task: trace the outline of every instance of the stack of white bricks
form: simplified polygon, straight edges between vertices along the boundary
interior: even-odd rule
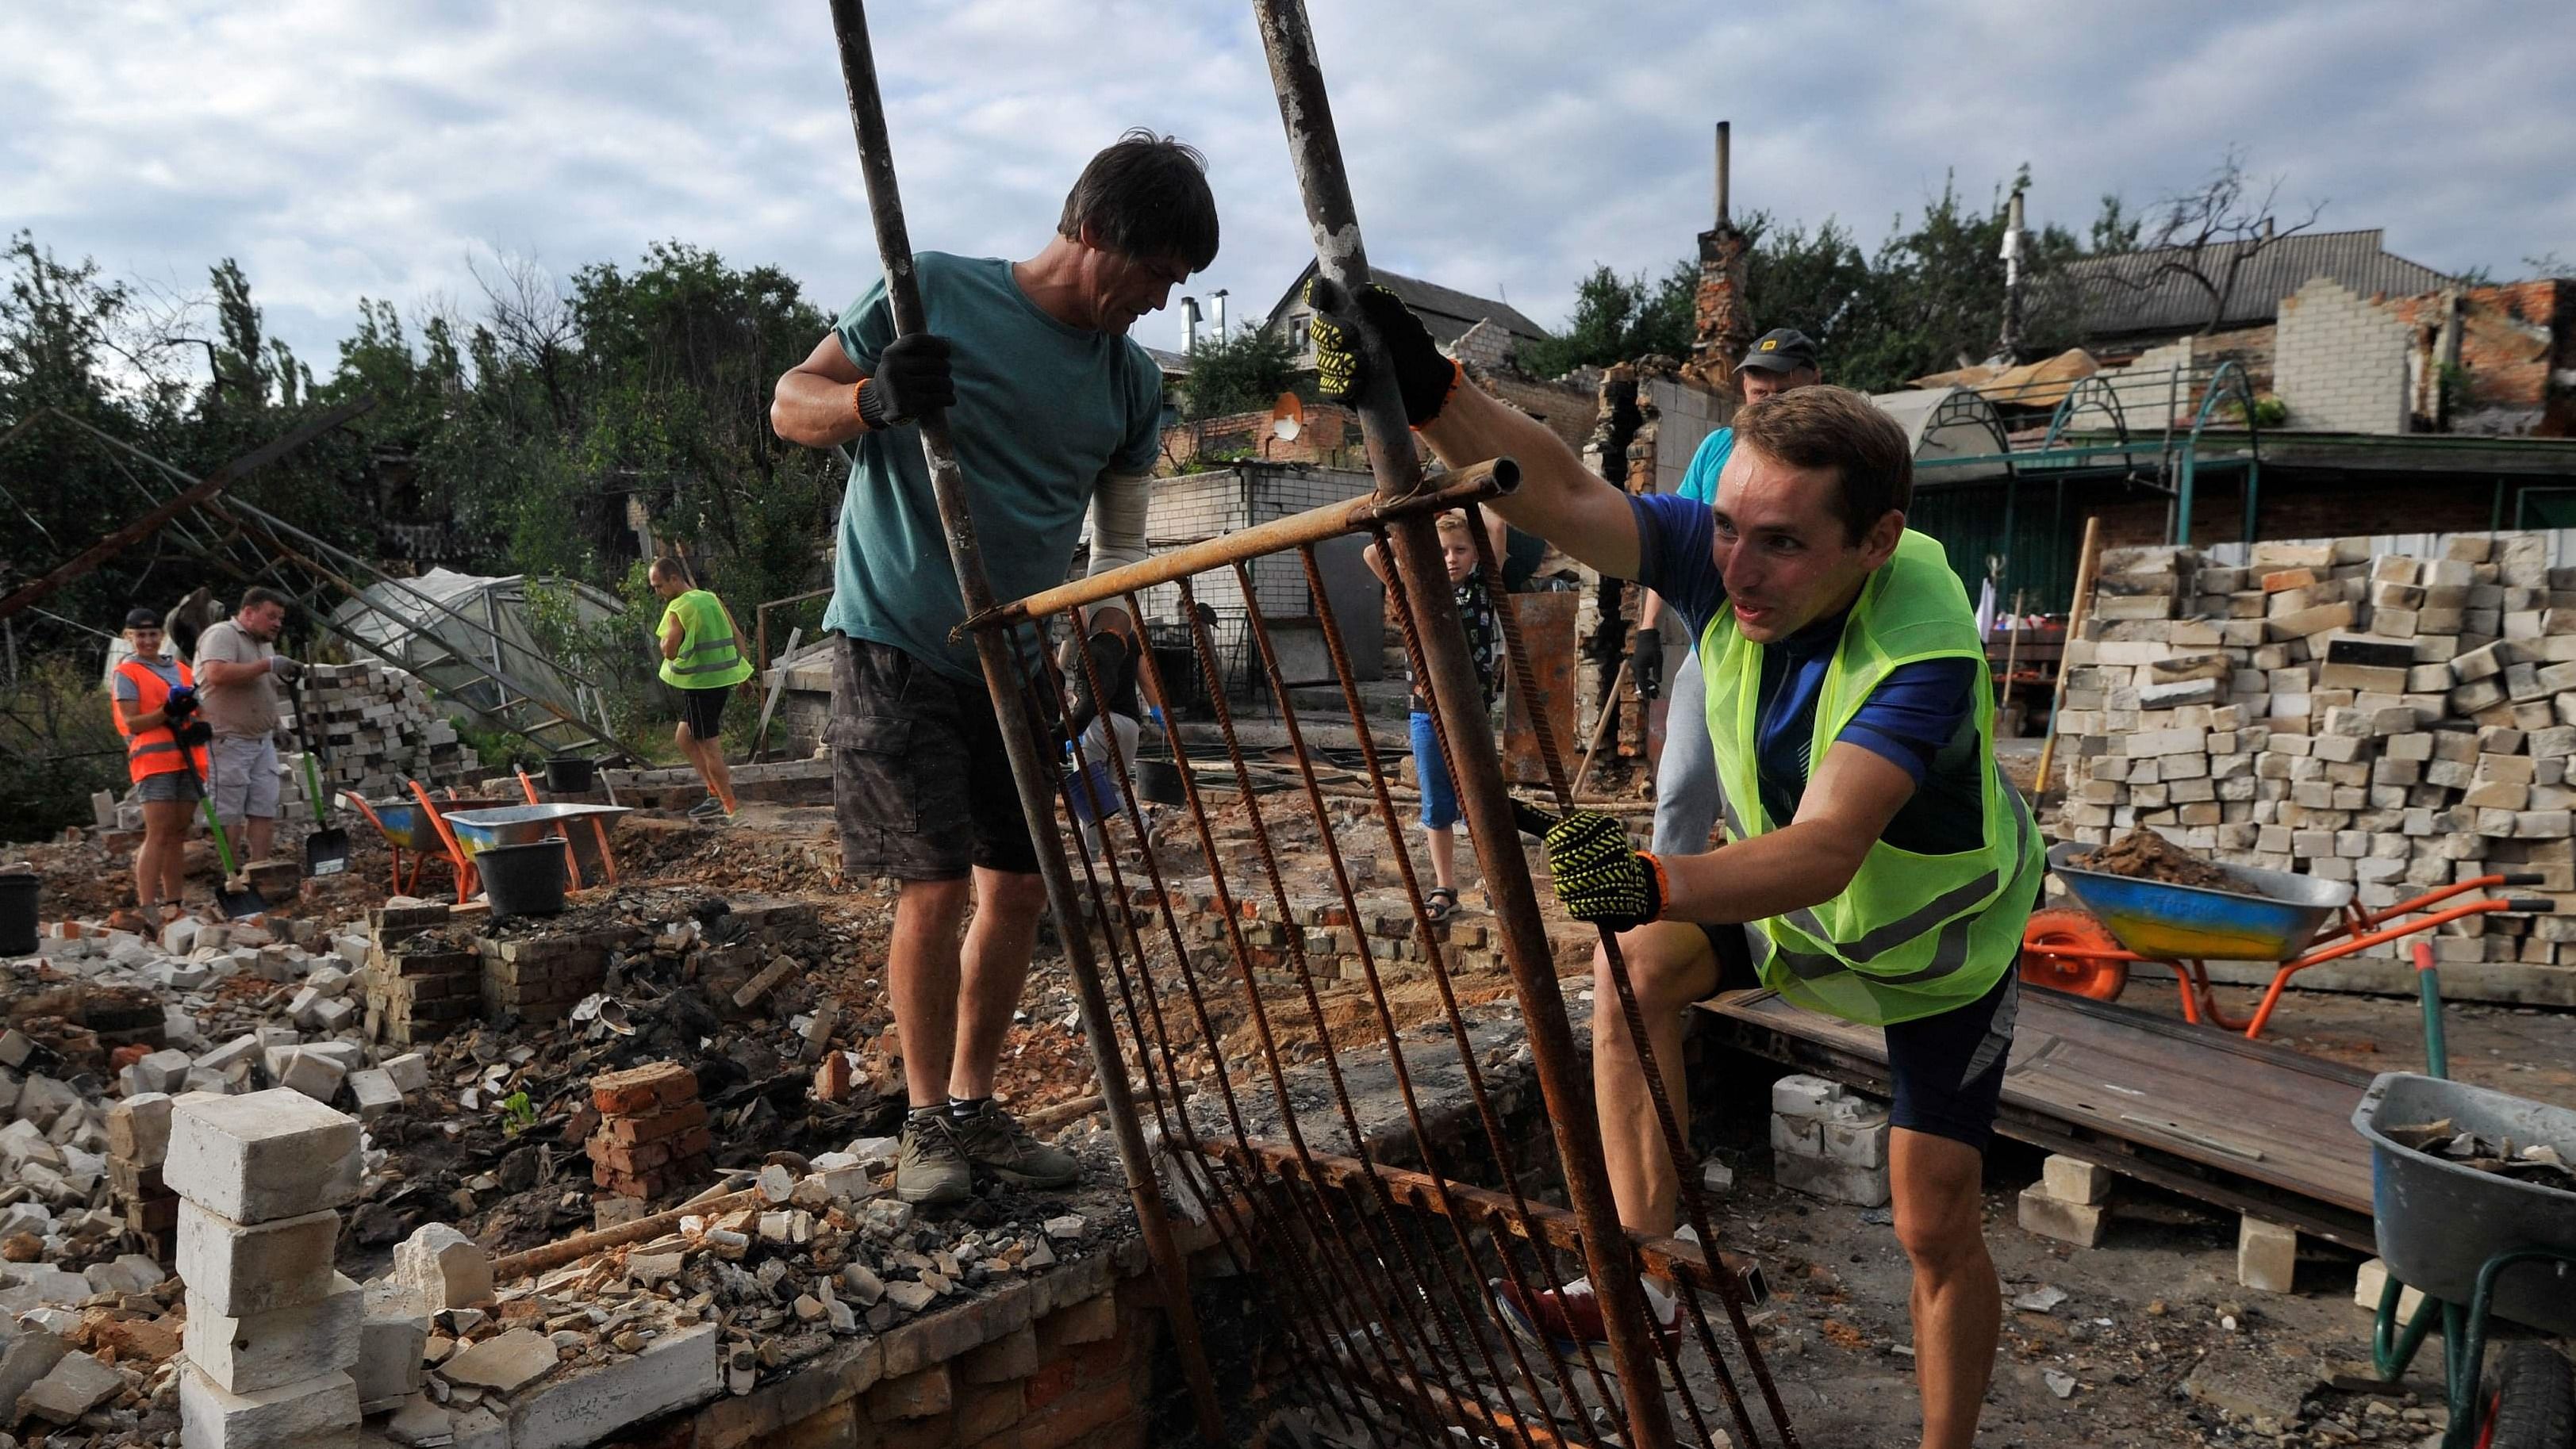
[[[2190,548],[2107,549],[2086,636],[2067,645],[2067,688],[2058,727],[2070,747],[2061,837],[2099,843],[2144,826],[2219,861],[2355,882],[2360,904],[2378,909],[2452,881],[2499,871],[2536,873],[2542,893],[2576,891],[2576,787],[2566,763],[2576,751],[2576,569],[2551,569],[2542,535],[2452,536],[2434,558],[2370,554],[2366,540],[2255,545],[2247,568],[2209,566]],[[2487,916],[2453,922],[2434,943],[2438,960],[2576,966],[2576,916]]]
[[[425,686],[412,673],[390,665],[368,663],[311,666],[301,681],[306,736],[321,745],[325,790],[354,789],[373,799],[398,793],[405,779],[453,781],[480,764],[473,750],[461,742],[453,724],[433,703]]]
[[[179,1196],[177,1268],[188,1293],[180,1392],[184,1440],[193,1449],[281,1449],[355,1428],[362,1419],[358,1386],[350,1371],[358,1362],[366,1315],[363,1289],[333,1268],[341,1205],[355,1196],[360,1180],[359,1123],[294,1091],[281,1088],[238,1096],[188,1094],[175,1102],[163,1179]]]
[[[1826,1200],[1864,1207],[1886,1206],[1891,1197],[1887,1151],[1890,1126],[1885,1108],[1837,1083],[1808,1075],[1790,1075],[1773,1083],[1771,1134],[1775,1179],[1782,1185]]]

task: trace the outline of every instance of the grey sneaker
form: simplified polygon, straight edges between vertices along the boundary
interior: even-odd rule
[[[1070,1152],[1038,1142],[1012,1115],[989,1101],[975,1118],[953,1124],[957,1145],[971,1163],[1012,1186],[1038,1190],[1054,1190],[1072,1187],[1081,1177],[1080,1163]]]
[[[961,1201],[971,1194],[972,1172],[955,1130],[944,1115],[923,1114],[907,1118],[902,1130],[895,1179],[895,1193],[903,1202],[926,1206]]]

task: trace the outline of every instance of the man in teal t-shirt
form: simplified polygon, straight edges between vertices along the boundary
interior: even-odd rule
[[[1029,967],[1045,891],[1002,741],[996,706],[1029,710],[1034,699],[991,699],[970,643],[950,641],[965,615],[914,419],[947,408],[986,574],[997,600],[1014,600],[1063,582],[1088,512],[1093,574],[1143,559],[1147,490],[1161,441],[1161,372],[1127,330],[1217,253],[1218,219],[1199,153],[1173,140],[1134,130],[1092,159],[1068,196],[1054,237],[1023,262],[922,253],[913,258],[928,327],[897,339],[883,283],[870,288],[777,388],[771,418],[782,438],[816,447],[853,445],[826,627],[844,637],[833,653],[833,708],[827,729],[845,874],[900,882],[887,974],[911,1103],[897,1174],[897,1195],[921,1205],[966,1198],[978,1172],[1024,1188],[1067,1188],[1079,1175],[1071,1154],[1037,1142],[991,1100],[996,1063]],[[1125,611],[1102,606],[1085,621],[1091,654],[1112,674],[1136,649]],[[976,905],[971,932],[959,938],[969,899]]]

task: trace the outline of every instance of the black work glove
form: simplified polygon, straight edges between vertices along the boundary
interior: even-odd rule
[[[1069,703],[1067,723],[1070,734],[1078,736],[1101,710],[1092,693],[1091,678],[1095,674],[1109,699],[1112,712],[1133,715],[1132,684],[1136,663],[1128,639],[1117,630],[1101,627],[1079,642],[1069,637],[1059,647],[1057,661],[1066,683]],[[1093,669],[1086,674],[1079,651],[1087,652]]]
[[[1631,678],[1641,700],[1650,701],[1660,698],[1664,657],[1661,631],[1657,628],[1639,627],[1632,630]]]
[[[213,736],[211,726],[202,719],[192,719],[174,730],[175,736],[182,746],[193,747],[209,744]]]
[[[1615,818],[1597,811],[1576,811],[1555,824],[1543,835],[1552,890],[1574,918],[1622,931],[1659,918],[1664,904],[1660,869],[1654,857],[1631,847],[1625,827]]]
[[[1436,419],[1458,380],[1457,364],[1439,352],[1427,330],[1392,291],[1373,284],[1358,296],[1358,310],[1369,327],[1375,331],[1392,364],[1408,422],[1417,428]],[[1355,332],[1326,313],[1316,301],[1317,284],[1309,282],[1308,302],[1319,307],[1310,321],[1321,390],[1328,399],[1347,406],[1355,403],[1365,380],[1365,364]],[[1328,296],[1339,289],[1325,288]]]
[[[951,343],[937,334],[921,333],[896,338],[881,351],[875,368],[859,391],[858,409],[863,420],[872,431],[902,425],[955,403],[955,392],[950,360]]]
[[[192,687],[183,685],[172,688],[165,698],[163,710],[165,720],[174,725],[190,716],[200,707],[201,701],[196,690]]]

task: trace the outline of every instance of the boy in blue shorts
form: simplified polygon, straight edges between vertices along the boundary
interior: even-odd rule
[[[1454,832],[1461,815],[1455,788],[1438,745],[1427,700],[1410,674],[1410,745],[1421,798],[1421,820],[1435,883],[1425,897],[1426,914],[1435,922],[1446,920],[1458,906]],[[1487,708],[1498,700],[1502,685],[1504,644],[1496,610],[1479,565],[1478,552],[1464,510],[1450,510],[1437,519],[1447,573]],[[1505,525],[1489,510],[1485,515],[1496,558],[1502,557]],[[1383,582],[1387,566],[1374,543],[1363,554],[1368,565]]]

